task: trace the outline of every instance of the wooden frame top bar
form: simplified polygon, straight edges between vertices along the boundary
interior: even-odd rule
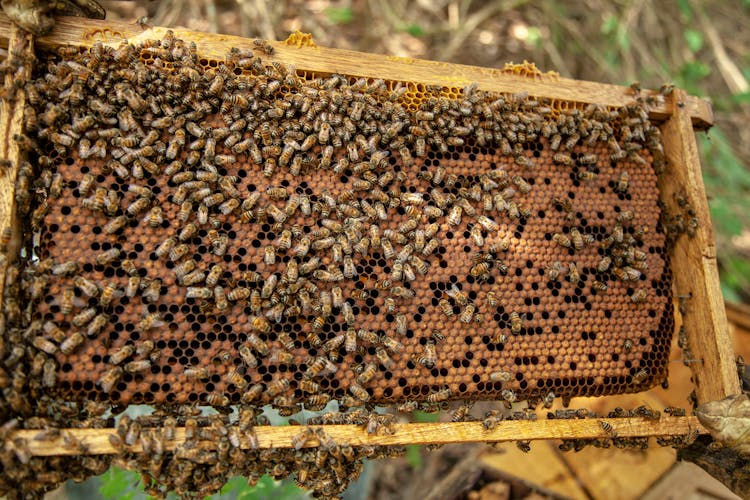
[[[476,442],[499,442],[519,440],[566,439],[601,439],[664,436],[676,436],[707,433],[695,417],[676,417],[662,416],[657,422],[640,417],[616,418],[524,421],[501,421],[494,430],[485,430],[480,422],[413,423],[393,425],[394,434],[368,434],[364,427],[353,425],[308,426],[313,428],[322,427],[333,440],[339,443],[348,443],[353,446],[394,446],[420,444],[442,444]],[[114,454],[120,452],[110,443],[109,436],[117,434],[114,429],[64,429],[56,439],[34,439],[45,430],[20,430],[12,433],[5,445],[18,446],[15,442],[20,439],[34,456],[81,455],[80,447],[66,445],[65,438],[79,442],[86,450],[86,454]],[[254,429],[259,448],[293,448],[292,438],[304,430],[304,426],[261,426]],[[165,442],[165,450],[173,450],[185,441],[185,428],[176,428],[174,440]],[[136,453],[142,451],[141,444],[137,443],[126,449]],[[244,449],[250,448],[248,437],[242,437],[241,442]],[[316,439],[312,439],[304,446],[313,447],[320,445]],[[216,446],[214,442],[204,442],[208,450]],[[611,425],[611,430],[604,431],[603,421]]]
[[[295,65],[296,69],[326,74],[337,73],[354,76],[373,77],[396,81],[411,81],[432,85],[463,87],[475,81],[482,90],[506,93],[525,91],[534,96],[556,100],[616,107],[634,102],[633,91],[628,87],[563,78],[548,73],[532,77],[507,74],[504,70],[401,57],[389,56],[315,46],[278,41],[269,43],[274,47],[274,54],[264,58]],[[161,39],[170,28],[176,37],[195,42],[199,53],[208,58],[223,59],[231,47],[248,47],[249,39],[236,36],[202,33],[180,28],[155,27],[143,29],[134,23],[103,21],[72,17],[59,17],[50,36],[37,38],[37,47],[52,49],[68,44],[89,47],[97,42],[117,46],[124,40],[135,43],[149,39]],[[695,129],[704,130],[713,125],[713,112],[711,104],[703,98],[687,97],[685,107]],[[667,119],[672,113],[668,101],[650,109],[651,118],[659,121]],[[0,14],[0,44],[6,44],[11,24],[7,16]],[[646,96],[654,91],[643,91]]]

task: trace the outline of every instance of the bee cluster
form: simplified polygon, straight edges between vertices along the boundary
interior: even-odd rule
[[[634,448],[644,450],[649,447],[649,437],[620,437],[611,424],[604,420],[596,420],[607,436],[606,438],[586,439],[564,439],[559,446],[560,451],[571,451],[579,452],[587,446],[593,446],[599,448],[608,448],[612,446],[622,449]],[[661,417],[661,413],[646,405],[642,405],[634,409],[628,410],[618,407],[607,414],[606,418],[629,418],[634,417],[657,422]],[[655,439],[659,446],[669,446],[677,449],[686,447],[693,443],[699,434],[697,429],[686,434],[667,436],[660,436]],[[568,408],[547,413],[547,419],[570,419],[597,418],[596,414],[590,410],[584,409],[572,410]],[[687,415],[685,409],[673,407],[667,407],[663,409],[664,414],[674,417]]]
[[[543,401],[549,407],[555,396],[598,395],[644,389],[664,378],[673,324],[667,239],[661,227],[656,177],[665,162],[657,128],[650,124],[645,100],[619,109],[555,103],[521,94],[498,96],[469,85],[463,89],[300,72],[284,64],[262,62],[274,52],[265,42],[231,50],[224,61],[200,59],[195,47],[169,35],[162,40],[112,48],[97,43],[90,50],[66,49],[42,62],[27,87],[26,139],[29,161],[20,167],[15,197],[21,213],[27,214],[24,269],[7,282],[5,301],[16,301],[6,318],[10,327],[0,353],[9,415],[33,415],[30,396],[59,408],[77,408],[84,400],[120,406],[145,403],[176,410],[202,405],[224,409],[240,404],[243,413],[270,404],[285,416],[337,402],[341,410],[393,403],[435,411],[455,400]],[[153,452],[137,465],[148,477],[184,491],[220,481],[241,459],[272,465],[278,477],[300,469],[291,462],[312,463],[301,482],[327,494],[356,470],[357,459],[391,451],[375,449],[349,453],[320,433],[300,436],[296,451],[239,451],[233,430],[243,425],[225,423],[211,434],[224,448],[214,452],[186,447],[186,458]],[[136,427],[131,441],[156,437]],[[315,439],[322,445],[308,452],[303,443]],[[98,414],[88,424],[112,425]],[[368,418],[367,429],[388,425]],[[191,476],[190,488],[173,478]],[[195,417],[177,415],[180,426]]]

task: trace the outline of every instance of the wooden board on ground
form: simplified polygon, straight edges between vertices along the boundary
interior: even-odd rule
[[[729,491],[726,487],[695,464],[684,462],[680,462],[665,475],[647,492],[642,496],[640,500],[676,500],[680,499],[701,500],[740,500],[738,496]]]
[[[498,469],[510,475],[536,484],[572,499],[584,499],[588,498],[586,494],[563,460],[556,448],[557,444],[553,442],[536,442],[531,445],[531,452],[525,454],[513,444],[507,443],[485,454],[481,458],[482,462],[488,466]]]

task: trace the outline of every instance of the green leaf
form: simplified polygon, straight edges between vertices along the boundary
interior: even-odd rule
[[[735,287],[728,283],[723,280],[722,279],[721,284],[722,295],[726,301],[738,303],[743,302],[738,292]]]
[[[102,477],[102,484],[99,491],[104,498],[122,500],[132,500],[138,492],[143,492],[143,488],[141,484],[137,473],[123,470],[115,467],[111,467]]]
[[[692,61],[684,64],[680,70],[679,76],[677,80],[678,87],[681,87],[688,91],[688,93],[695,95],[702,95],[705,93],[698,84],[699,82],[711,73],[711,68],[705,64],[699,61]]]
[[[732,95],[731,99],[734,103],[739,104],[745,104],[750,103],[750,92],[740,92],[742,93],[737,93]]]
[[[678,0],[677,5],[681,15],[687,22],[691,21],[693,17],[693,13],[692,8],[690,4],[690,0]]]
[[[237,494],[245,490],[250,489],[246,479],[242,477],[239,476],[232,478],[224,485],[220,491],[220,495],[228,495],[232,493]]]
[[[413,23],[407,25],[405,31],[411,35],[415,37],[420,37],[424,36],[426,32],[425,31],[420,25]]]
[[[530,45],[539,48],[542,43],[542,32],[540,28],[535,26],[531,26],[528,28],[527,43]]]
[[[630,46],[630,40],[627,31],[620,26],[618,26],[617,37],[617,42],[620,48],[625,51],[629,50]]]
[[[414,421],[419,423],[432,422],[437,422],[439,417],[437,413],[428,413],[420,411],[416,411],[414,414]]]
[[[406,448],[406,459],[410,466],[414,469],[419,469],[423,466],[423,461],[421,453],[421,445],[408,445]]]
[[[740,234],[743,228],[743,222],[734,211],[733,206],[726,199],[718,197],[710,201],[709,206],[712,220],[724,235],[731,236]]]
[[[602,34],[608,35],[614,32],[617,28],[619,24],[618,18],[614,14],[605,19],[602,23],[601,30]]]
[[[354,18],[353,11],[350,7],[329,7],[324,10],[326,16],[331,23],[336,24],[346,24],[351,22]]]
[[[692,29],[685,29],[684,36],[686,41],[689,49],[694,53],[698,52],[702,48],[703,44],[703,35],[699,31]]]

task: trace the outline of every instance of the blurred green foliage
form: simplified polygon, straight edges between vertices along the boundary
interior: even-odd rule
[[[732,238],[750,229],[747,215],[750,211],[750,171],[738,156],[724,129],[726,125],[719,119],[708,134],[698,134],[698,143],[702,158],[702,167],[714,232],[717,241],[723,291],[726,299],[737,302],[750,300],[750,261],[730,244]],[[717,117],[730,113],[736,106],[750,103],[750,92],[733,94],[727,90],[724,94],[717,94],[714,86],[709,93],[709,84],[717,69],[703,61],[710,60],[707,56],[706,37],[699,25],[693,2],[686,0],[677,0],[687,56],[677,66],[656,50],[652,51],[654,56],[662,56],[658,62],[664,73],[673,75],[675,85],[693,95],[707,97],[712,100]],[[602,21],[601,32],[604,38],[602,53],[612,70],[619,71],[625,64],[624,57],[630,46],[627,31],[621,19],[615,15],[609,15]],[[662,83],[654,80],[654,72],[642,66],[636,75],[646,87],[657,87]],[[739,70],[750,79],[750,59],[736,61],[744,64]],[[750,9],[750,0],[743,0],[744,5]]]
[[[290,479],[278,481],[265,474],[255,486],[250,486],[244,477],[235,477],[230,479],[218,493],[207,498],[214,500],[274,500],[278,499],[289,500],[299,500],[311,498],[309,493],[297,487]],[[143,485],[139,476],[136,472],[126,471],[112,466],[106,473],[101,476],[101,484],[99,491],[103,498],[113,500],[144,500],[153,498],[145,493]],[[178,499],[176,495],[169,493],[168,499],[173,500]]]
[[[331,23],[336,24],[347,24],[353,21],[354,17],[354,11],[349,7],[336,7],[332,6],[325,9],[325,13],[327,18]]]
[[[410,466],[415,469],[421,468],[423,464],[422,452],[424,447],[421,445],[410,445],[406,447],[406,459]],[[437,422],[439,418],[439,413],[428,413],[420,411],[416,411],[413,416],[413,420],[418,423],[433,422]]]
[[[139,500],[147,498],[139,477],[138,473],[123,470],[116,467],[110,467],[110,469],[101,476],[102,483],[99,490],[103,498],[109,499],[128,500]]]

